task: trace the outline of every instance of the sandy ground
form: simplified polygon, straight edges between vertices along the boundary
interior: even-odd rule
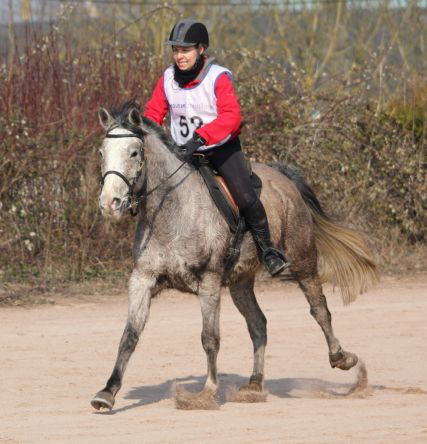
[[[201,316],[197,299],[193,296],[175,293],[164,294],[153,302],[149,323],[127,370],[123,387],[116,400],[115,410],[110,414],[99,414],[90,407],[90,399],[104,384],[111,371],[127,312],[126,294],[87,303],[87,298],[58,299],[57,305],[0,309],[0,443],[232,443],[427,443],[427,275],[419,275],[402,279],[388,278],[349,307],[343,307],[337,294],[326,288],[336,334],[345,348],[356,353],[365,361],[369,377],[369,389],[360,397],[345,397],[357,377],[355,371],[344,372],[329,368],[326,344],[320,329],[308,313],[308,306],[302,294],[293,283],[279,283],[258,289],[258,300],[268,319],[269,342],[266,357],[266,384],[269,394],[266,403],[248,404],[226,402],[225,391],[246,382],[252,366],[251,345],[244,321],[225,292],[223,297],[221,325],[222,338],[219,365],[221,388],[217,398],[221,409],[213,411],[183,411],[174,408],[173,386],[176,382],[195,392],[202,387],[205,373],[205,356],[200,343]]]

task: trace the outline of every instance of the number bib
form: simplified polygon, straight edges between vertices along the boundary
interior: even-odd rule
[[[171,134],[176,143],[182,145],[190,139],[196,129],[214,120],[218,115],[217,110],[215,90],[215,83],[218,77],[224,72],[231,76],[231,72],[227,69],[218,65],[210,65],[199,83],[195,86],[191,88],[180,88],[174,78],[173,66],[168,67],[164,73],[164,89],[169,108]],[[199,151],[210,148],[217,145],[203,146]]]

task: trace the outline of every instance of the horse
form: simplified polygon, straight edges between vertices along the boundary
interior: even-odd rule
[[[253,239],[249,232],[244,233],[240,254],[232,269],[227,272],[224,266],[232,235],[225,220],[211,198],[201,176],[191,163],[182,162],[177,155],[178,147],[162,127],[142,116],[134,103],[129,102],[109,110],[101,107],[98,112],[99,120],[106,133],[100,149],[102,181],[99,206],[104,218],[119,219],[136,205],[137,224],[133,246],[134,266],[129,279],[127,321],[120,341],[115,365],[106,385],[90,402],[96,410],[112,409],[118,392],[121,387],[126,366],[135,349],[148,317],[152,298],[166,288],[192,293],[199,297],[203,322],[201,340],[207,359],[207,374],[203,390],[194,396],[213,400],[218,388],[217,359],[220,343],[219,319],[220,315],[220,291],[222,287],[228,287],[232,300],[245,319],[253,346],[253,370],[248,384],[240,388],[254,393],[264,391],[264,357],[267,337],[266,330],[266,318],[258,305],[254,290],[255,274],[261,265]],[[323,331],[329,352],[329,362],[332,367],[347,370],[356,365],[358,358],[356,354],[344,350],[333,332],[330,313],[321,285],[327,281],[339,286],[344,304],[352,301],[379,277],[372,253],[359,234],[334,222],[325,214],[314,192],[295,169],[281,164],[271,166],[253,163],[253,170],[261,179],[263,184],[261,198],[268,216],[273,244],[284,252],[291,263],[291,277],[297,281],[309,304],[310,312]]]

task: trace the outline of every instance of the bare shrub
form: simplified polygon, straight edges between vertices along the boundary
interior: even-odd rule
[[[425,29],[400,26],[398,19],[411,20],[414,12],[381,10],[375,25],[366,11],[341,10],[335,37],[349,45],[346,51],[339,45],[327,56],[328,40],[324,38],[331,24],[326,10],[259,9],[241,8],[239,14],[254,24],[240,40],[246,43],[228,51],[216,51],[219,61],[232,69],[245,123],[242,133],[243,146],[251,159],[264,162],[277,161],[295,165],[314,188],[330,214],[367,233],[384,267],[401,266],[409,250],[425,252],[427,192],[426,177],[427,127],[426,120],[427,85],[421,73],[427,57],[417,57]],[[126,221],[114,227],[101,219],[97,209],[99,165],[97,152],[102,135],[95,113],[100,105],[107,106],[133,98],[143,103],[147,100],[165,64],[161,41],[151,42],[149,37],[166,29],[175,17],[171,8],[163,8],[161,17],[145,14],[146,28],[136,41],[131,27],[111,33],[108,23],[97,32],[92,25],[65,17],[41,31],[36,27],[27,27],[17,50],[9,53],[10,62],[0,66],[0,151],[1,155],[0,198],[0,279],[76,279],[125,271],[130,265],[130,247],[134,228]],[[214,35],[229,48],[236,47],[231,28],[227,27],[226,7],[209,15]],[[291,34],[316,23],[317,33]],[[371,36],[365,41],[358,37],[352,40],[350,34],[356,30]],[[377,31],[387,28],[382,44],[378,43]],[[408,269],[415,263],[421,270],[427,264],[408,262]],[[263,24],[269,23],[270,34],[266,34]],[[323,72],[314,70],[320,60]]]

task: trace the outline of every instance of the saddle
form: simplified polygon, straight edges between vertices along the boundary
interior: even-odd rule
[[[194,157],[193,163],[203,178],[212,199],[226,221],[230,230],[233,234],[233,238],[230,245],[228,254],[225,259],[225,272],[228,273],[239,257],[241,244],[243,240],[244,233],[248,230],[244,218],[240,213],[237,205],[224,180],[210,165],[208,160],[201,156]],[[262,180],[252,171],[249,161],[248,164],[252,185],[259,199],[262,187]]]

